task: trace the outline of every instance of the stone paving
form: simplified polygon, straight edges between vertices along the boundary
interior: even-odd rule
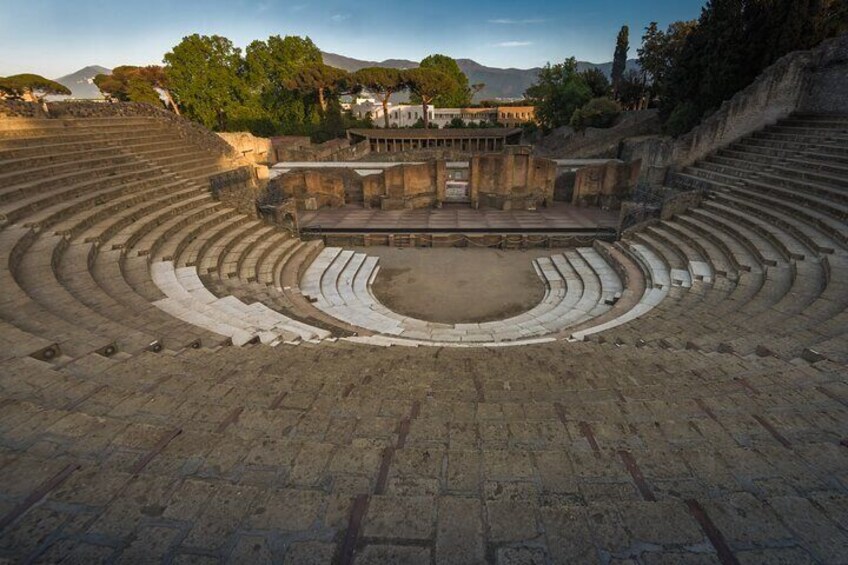
[[[501,210],[488,209],[474,210],[466,205],[446,206],[440,209],[427,209],[392,211],[370,210],[351,205],[341,208],[302,212],[299,217],[301,229],[316,226],[323,228],[377,229],[382,228],[425,229],[432,228],[460,230],[465,229],[550,229],[616,227],[619,213],[595,208],[581,208],[558,202],[549,208],[541,208],[535,211]]]
[[[589,344],[560,344],[501,350],[374,349],[340,343],[310,348],[226,348],[216,352],[188,350],[176,356],[148,353],[125,360],[87,359],[59,370],[32,359],[11,360],[2,365],[0,427],[0,558],[9,562],[326,563],[844,563],[848,552],[848,446],[848,388],[844,368],[825,361],[812,365],[715,353],[656,351]]]

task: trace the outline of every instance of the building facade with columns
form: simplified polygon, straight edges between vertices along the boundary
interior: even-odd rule
[[[442,108],[428,107],[429,122],[443,129],[455,119],[460,119],[467,124],[476,124],[483,123],[500,124],[506,127],[517,127],[530,122],[535,122],[535,108],[531,106],[500,106],[496,107],[452,108]],[[404,104],[389,106],[388,111],[390,128],[404,128],[411,127],[423,119],[423,109],[421,105],[412,105]],[[370,114],[374,127],[383,128],[385,124],[382,105],[367,100],[361,103],[352,105],[351,110],[355,117],[363,119]]]

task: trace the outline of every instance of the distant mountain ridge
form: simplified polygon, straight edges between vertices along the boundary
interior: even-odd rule
[[[525,69],[488,67],[470,59],[457,59],[457,63],[460,68],[468,77],[470,84],[483,83],[487,86],[475,97],[477,101],[486,99],[507,98],[522,98],[526,89],[535,82],[541,69],[540,67]],[[399,69],[414,68],[418,66],[418,62],[402,59],[388,59],[381,62],[361,60],[329,52],[322,52],[323,58],[325,64],[352,72],[361,68],[374,66]],[[578,60],[577,67],[581,71],[591,68],[598,68],[609,78],[612,66],[611,62],[597,64]],[[627,70],[636,70],[640,68],[637,59],[629,59],[627,63]]]
[[[487,86],[474,97],[476,101],[487,99],[515,99],[522,98],[526,89],[534,83],[541,68],[537,67],[528,69],[488,67],[470,59],[457,59],[457,63],[462,71],[468,76],[470,84],[483,83]],[[52,96],[47,98],[54,100],[71,98],[78,99],[99,99],[104,97],[92,80],[98,74],[111,74],[111,69],[97,65],[89,65],[77,71],[54,80],[68,87],[72,92],[71,96]],[[322,52],[325,64],[352,72],[361,68],[374,66],[401,69],[418,67],[418,62],[404,59],[389,59],[378,62],[357,59],[327,52]],[[577,65],[580,71],[590,68],[598,68],[609,78],[613,62],[597,64],[578,60]],[[638,60],[630,58],[627,62],[627,69],[639,70]],[[392,98],[395,103],[406,99],[405,93]]]
[[[52,96],[47,98],[53,100],[58,100],[70,98],[79,99],[102,99],[103,95],[93,81],[94,77],[100,74],[111,74],[112,70],[98,65],[90,65],[68,75],[53,80],[71,89],[71,96]]]

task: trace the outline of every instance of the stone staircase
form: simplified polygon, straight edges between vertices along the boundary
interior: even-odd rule
[[[766,355],[777,355],[787,359],[828,355],[834,360],[845,361],[848,258],[846,219],[848,200],[848,171],[842,157],[848,156],[848,118],[837,116],[801,116],[789,118],[750,136],[671,177],[672,186],[705,188],[709,191],[703,206],[630,235],[625,239],[651,248],[673,272],[688,273],[689,285],[669,297],[654,314],[597,338],[618,343]]]

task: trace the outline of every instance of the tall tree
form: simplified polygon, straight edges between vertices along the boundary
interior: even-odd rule
[[[620,82],[624,76],[629,48],[629,27],[625,25],[621,27],[617,37],[611,72],[611,79],[613,90],[617,91]]]
[[[353,81],[379,98],[383,108],[383,114],[386,128],[389,128],[388,102],[393,94],[406,88],[406,84],[402,73],[397,69],[378,67],[368,67],[357,70],[353,75]]]
[[[188,116],[209,128],[226,129],[228,113],[235,111],[243,104],[247,93],[242,70],[241,52],[226,38],[219,36],[203,36],[196,34],[186,37],[164,57],[167,66],[165,72],[173,93],[180,105]]]
[[[442,72],[453,80],[454,86],[444,92],[440,93],[432,102],[434,106],[446,108],[463,107],[470,105],[472,96],[467,76],[463,73],[454,59],[446,55],[434,54],[423,59],[418,67]],[[421,103],[414,93],[410,100],[415,103]]]
[[[474,83],[476,84],[471,84],[469,89],[470,93],[469,101],[473,101],[474,96],[475,96],[480,92],[485,89],[486,85],[485,83]]]
[[[542,126],[547,130],[569,124],[573,113],[589,101],[592,97],[592,91],[577,69],[576,60],[572,57],[561,63],[553,65],[548,64],[540,72],[536,83],[529,87],[525,94],[536,108],[536,116]]]
[[[646,28],[642,40],[642,45],[637,49],[640,67],[647,75],[653,95],[662,97],[672,70],[678,63],[684,46],[689,35],[697,25],[697,21],[678,21],[669,25],[666,31],[659,30],[656,22],[651,22]]]
[[[342,90],[349,90],[349,75],[346,71],[320,63],[303,66],[287,84],[289,88],[303,92],[315,92],[322,112],[327,112],[327,95],[337,93]]]
[[[440,71],[429,68],[420,68],[411,69],[404,72],[405,81],[408,85],[411,91],[420,101],[423,111],[423,124],[425,129],[429,127],[429,119],[428,106],[439,96],[456,88],[456,82],[448,75]]]
[[[254,41],[247,46],[245,58],[246,77],[251,99],[249,104],[260,109],[273,128],[285,134],[306,134],[311,130],[312,114],[319,114],[310,108],[309,96],[293,90],[289,86],[299,72],[306,67],[321,64],[323,60],[320,51],[310,39],[293,36],[282,37],[275,35],[270,37],[265,41]]]
[[[141,67],[139,73],[140,77],[160,93],[164,96],[168,106],[177,114],[181,114],[172,94],[167,74],[162,66],[154,65],[148,65],[150,66]]]
[[[5,97],[16,99],[20,99],[29,102],[42,102],[45,95],[71,95],[71,91],[66,87],[59,83],[36,74],[20,74],[7,77],[0,77],[0,93]]]
[[[146,103],[161,106],[160,97],[153,84],[142,75],[140,67],[132,66],[118,66],[113,69],[111,74],[98,74],[94,79],[95,85],[112,100]]]
[[[699,119],[717,109],[721,103],[752,82],[764,69],[789,52],[812,47],[825,38],[848,29],[848,9],[846,0],[709,0],[703,8],[697,26],[686,36],[676,61],[667,72],[662,94],[661,112],[671,133],[683,133],[696,125]],[[841,13],[842,19],[841,27],[830,19],[835,15],[838,20]]]

